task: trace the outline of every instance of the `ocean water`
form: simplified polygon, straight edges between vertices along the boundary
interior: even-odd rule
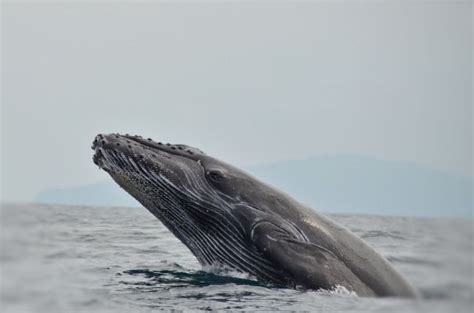
[[[0,287],[0,312],[149,312],[158,310],[234,310],[340,312],[471,312],[474,303],[473,280],[473,221],[466,220],[390,217],[363,215],[330,215],[331,218],[344,225],[366,240],[391,261],[422,293],[423,300],[411,300],[392,298],[362,298],[343,289],[332,291],[309,291],[280,288],[259,283],[242,274],[221,272],[211,269],[202,269],[191,253],[144,208],[116,208],[49,205],[2,205],[1,218]]]

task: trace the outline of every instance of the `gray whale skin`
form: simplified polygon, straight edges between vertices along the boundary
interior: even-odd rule
[[[203,266],[219,266],[251,275],[261,281],[283,286],[311,289],[332,289],[342,286],[360,296],[398,297],[415,298],[419,294],[394,268],[389,262],[361,239],[345,228],[298,202],[286,194],[260,181],[241,170],[207,155],[198,149],[183,145],[166,144],[137,136],[113,134],[98,134],[94,140],[92,147],[94,151],[93,161],[164,224],[173,234],[185,244]]]

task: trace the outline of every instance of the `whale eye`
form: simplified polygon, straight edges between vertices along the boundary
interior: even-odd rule
[[[207,172],[207,176],[213,181],[216,182],[220,182],[224,180],[224,174],[219,170],[210,170]]]

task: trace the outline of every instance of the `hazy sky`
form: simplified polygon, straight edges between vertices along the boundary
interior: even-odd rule
[[[194,145],[215,156],[240,166],[328,154],[356,154],[391,160],[408,161],[453,173],[472,175],[472,1],[451,1],[432,3],[427,1],[274,3],[267,2],[221,3],[82,3],[2,4],[2,25],[1,172],[3,201],[29,201],[42,189],[80,185],[106,179],[106,174],[98,170],[91,160],[90,143],[98,132],[127,132],[170,142]]]

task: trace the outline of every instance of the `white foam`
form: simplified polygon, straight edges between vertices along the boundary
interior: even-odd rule
[[[340,285],[336,285],[334,288],[328,291],[331,295],[349,296],[353,296],[357,297],[357,296],[356,292],[349,290],[345,287]]]
[[[248,273],[245,273],[237,271],[223,264],[218,263],[214,263],[211,265],[207,265],[202,268],[204,271],[212,273],[217,275],[228,276],[235,278],[253,280],[258,280],[254,276]]]

